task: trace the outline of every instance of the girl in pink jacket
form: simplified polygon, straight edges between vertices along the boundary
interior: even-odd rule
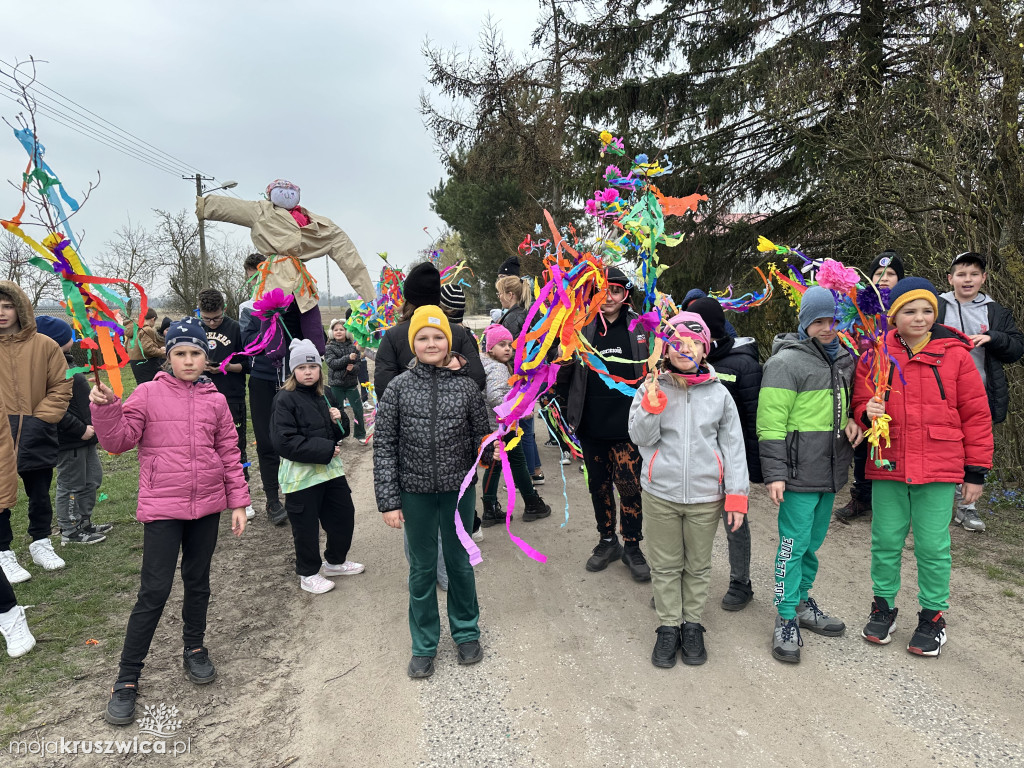
[[[101,447],[112,453],[122,453],[137,446],[140,469],[137,519],[145,525],[139,596],[128,622],[118,676],[105,710],[106,721],[121,726],[133,722],[139,675],[172,585],[180,550],[184,596],[182,609],[185,671],[188,678],[197,685],[214,682],[217,673],[203,644],[210,596],[210,565],[217,538],[221,512],[228,508],[232,516],[232,530],[237,537],[244,531],[250,497],[242,471],[234,423],[225,398],[204,375],[209,340],[200,324],[192,318],[171,324],[164,341],[170,373],[161,370],[152,381],[139,385],[124,405],[105,384],[93,388],[90,394],[93,425]]]

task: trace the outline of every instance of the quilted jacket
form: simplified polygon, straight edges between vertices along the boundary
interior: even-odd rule
[[[123,453],[137,446],[140,469],[137,518],[142,523],[165,519],[195,519],[229,509],[244,508],[251,502],[240,461],[237,432],[225,398],[207,378],[191,383],[180,380],[165,372],[159,372],[153,381],[141,384],[123,404],[120,400],[102,405],[90,403],[94,429],[102,447],[112,453]]]
[[[378,508],[381,513],[401,509],[401,493],[437,493],[457,491],[476,460],[482,440],[489,432],[483,395],[465,367],[457,371],[413,363],[408,370],[390,382],[378,406],[374,439],[374,484]]]

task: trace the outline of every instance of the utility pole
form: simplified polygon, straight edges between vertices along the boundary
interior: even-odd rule
[[[204,288],[209,287],[207,259],[207,254],[205,242],[205,220],[200,217],[198,225],[201,267],[200,271],[201,283]],[[194,178],[196,186],[196,193],[197,197],[203,196],[202,182],[208,180],[214,180],[210,177],[204,177],[201,173],[197,173],[193,176],[183,176],[182,178],[186,180],[190,180]]]

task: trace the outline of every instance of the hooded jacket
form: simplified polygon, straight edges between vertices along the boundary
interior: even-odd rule
[[[570,370],[568,388],[566,395],[567,408],[566,413],[567,422],[574,432],[578,432],[582,421],[587,398],[594,395],[590,391],[592,380],[597,378],[597,374],[579,360],[575,365],[567,366]],[[646,361],[649,355],[649,339],[647,331],[639,324],[631,331],[627,331],[629,349],[623,349],[620,356],[638,362],[629,366],[628,376],[631,380],[641,381],[647,372]],[[608,424],[607,428],[613,432],[628,431],[628,405],[630,401],[625,395],[607,388],[606,384],[598,379],[596,385],[603,389],[596,395],[601,396],[606,395],[611,402],[622,400],[625,407],[622,424]],[[604,328],[603,318],[599,317],[582,329],[583,336],[589,343],[593,344],[600,330]],[[625,323],[627,328],[629,323],[636,319],[637,315],[631,308],[627,308],[616,321]],[[589,424],[588,428],[601,433],[605,428],[600,424]],[[559,379],[563,377],[563,371],[559,371]],[[600,437],[600,434],[590,436]]]
[[[346,432],[331,419],[327,402],[323,397],[317,394],[315,387],[297,386],[295,390],[282,389],[275,395],[271,423],[271,427],[274,449],[280,457],[299,463],[327,465],[332,461],[336,444],[346,436]]]
[[[378,401],[382,398],[391,381],[405,371],[416,358],[409,344],[408,335],[410,321],[406,320],[387,330],[383,336],[376,355],[374,373],[374,388]],[[451,324],[452,342],[452,352],[461,355],[465,360],[468,374],[481,391],[485,387],[486,381],[478,347],[468,329],[459,324]]]
[[[993,447],[992,424],[988,410],[988,399],[970,352],[972,341],[958,331],[936,323],[932,328],[932,337],[923,349],[911,358],[894,330],[888,331],[887,348],[898,365],[891,368],[892,377],[884,408],[889,419],[890,446],[882,446],[881,457],[891,463],[891,471],[868,460],[865,474],[869,479],[892,480],[915,485],[936,482],[983,484],[986,471],[992,466]],[[854,415],[866,429],[872,423],[866,414],[866,405],[874,393],[867,383],[870,379],[869,360],[862,359],[858,367],[854,399]]]
[[[10,432],[0,429],[0,509],[11,509],[16,505],[18,493],[18,478],[16,468],[16,458],[13,441]],[[5,416],[6,414],[2,401],[0,401],[0,416]]]
[[[938,306],[937,322],[958,330],[968,336],[978,333],[988,334],[992,340],[988,343],[972,349],[972,355],[981,374],[988,400],[991,416],[994,423],[1002,423],[1006,418],[1009,400],[1009,388],[1003,366],[1018,362],[1024,354],[1024,336],[1018,328],[1010,312],[982,292],[969,303],[959,303],[953,291],[941,294]]]
[[[82,436],[88,426],[92,425],[89,396],[90,386],[88,378],[82,373],[75,373],[72,380],[73,394],[67,411],[57,426],[60,451],[71,450],[98,443],[95,435],[88,440],[83,440]],[[73,360],[69,354],[64,354],[69,367],[73,366]]]
[[[851,414],[852,382],[856,361],[845,349],[841,348],[836,360],[831,361],[824,347],[814,338],[800,340],[797,334],[778,334],[773,344],[773,354],[765,364],[758,404],[757,427],[763,482],[785,481],[787,490],[801,492],[836,493],[846,484],[854,448],[843,432]]]
[[[723,384],[735,401],[743,434],[750,483],[762,483],[762,478],[757,431],[757,411],[763,372],[759,359],[757,341],[751,337],[728,338],[713,343],[707,359],[716,372],[718,380]]]
[[[237,432],[226,399],[206,377],[194,382],[185,382],[161,370],[152,381],[139,385],[123,405],[120,400],[102,405],[90,403],[94,427],[101,446],[110,453],[123,453],[137,446],[140,469],[137,518],[142,523],[167,519],[192,520],[229,509],[244,508],[251,502],[240,461]]]
[[[64,356],[56,342],[37,332],[35,319],[29,299],[18,285],[10,281],[0,281],[0,290],[9,295],[16,306],[20,329],[17,333],[0,335],[0,398],[7,413],[17,457],[18,472],[54,468],[57,462],[58,438],[57,425],[65,415],[72,395],[72,381],[66,377],[67,367]]]
[[[483,394],[464,367],[458,371],[413,363],[409,369],[390,383],[379,403],[375,425],[373,467],[375,493],[379,511],[383,513],[402,508],[401,493],[440,493],[457,491],[476,460],[483,439],[489,432]]]
[[[736,406],[730,394],[717,378],[710,365],[711,378],[693,385],[683,385],[677,376],[667,373],[659,375],[658,407],[652,407],[646,395],[646,387],[639,388],[630,407],[629,437],[638,447],[643,461],[641,488],[659,498],[679,504],[696,504],[725,500],[725,510],[746,513],[749,487],[743,436]]]
[[[361,357],[355,343],[347,339],[342,342],[337,341],[332,338],[326,343],[324,359],[328,368],[328,386],[352,389],[359,387],[359,361]],[[356,359],[350,359],[352,354],[356,355]],[[346,369],[349,365],[353,366],[350,370]]]

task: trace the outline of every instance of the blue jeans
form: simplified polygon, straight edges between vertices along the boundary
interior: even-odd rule
[[[535,438],[534,413],[518,421],[523,430],[523,435],[520,442],[524,452],[528,469],[531,475],[535,474],[541,467],[541,462]]]

